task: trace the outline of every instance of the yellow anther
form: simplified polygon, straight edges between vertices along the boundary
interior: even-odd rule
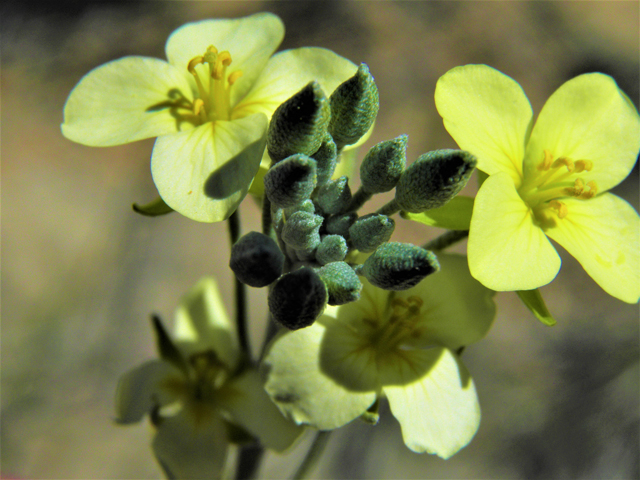
[[[215,46],[211,45],[207,48],[207,53],[211,53],[216,54],[218,53],[218,49]]]
[[[567,187],[565,190],[568,195],[577,197],[581,195],[584,189],[585,184],[583,183],[585,182],[580,179],[576,179],[573,187]]]
[[[193,111],[194,115],[199,115],[202,110],[204,107],[204,103],[202,99],[198,98],[193,102]]]
[[[195,67],[200,64],[204,63],[205,60],[203,56],[197,56],[190,60],[187,67],[188,71],[195,76],[197,75],[195,71]]]
[[[566,217],[568,213],[567,205],[562,202],[556,200],[552,200],[549,204],[550,207],[556,209],[558,213],[557,214],[560,219],[562,219]]]
[[[587,171],[591,171],[593,167],[593,163],[589,160],[579,160],[575,162],[575,173],[579,173],[586,170]]]
[[[581,199],[589,199],[594,197],[597,193],[598,189],[597,185],[594,181],[590,181],[585,185],[590,188],[589,189],[589,190],[582,192],[580,196],[578,197]]]
[[[228,76],[228,81],[229,85],[233,85],[243,74],[244,73],[240,70],[237,70],[233,72]]]
[[[230,53],[227,51],[223,51],[218,54],[215,64],[212,69],[212,77],[218,80],[223,78],[225,68],[232,63]]]
[[[544,158],[541,164],[538,165],[537,169],[543,171],[549,170],[551,166],[553,159],[553,157],[549,150],[545,149],[544,152]]]
[[[552,168],[557,168],[562,166],[566,166],[569,172],[573,172],[575,167],[574,166],[574,162],[570,159],[566,157],[560,157],[554,161],[552,165]]]

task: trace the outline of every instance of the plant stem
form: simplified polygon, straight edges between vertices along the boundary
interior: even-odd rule
[[[241,349],[247,359],[251,360],[251,351],[248,336],[246,317],[246,286],[235,277],[235,295],[236,321],[238,336]],[[240,222],[238,208],[229,218],[228,221],[231,245],[233,246],[238,240],[240,236]]]
[[[372,198],[372,194],[368,192],[361,186],[357,191],[352,197],[349,205],[345,212],[357,211],[365,202]]]
[[[331,431],[319,431],[316,436],[306,456],[303,460],[298,469],[293,477],[294,480],[301,480],[307,477],[320,458],[328,442]]]
[[[242,448],[237,462],[235,480],[249,480],[255,478],[263,456],[264,450],[262,446],[258,444],[252,444]]]
[[[389,202],[381,207],[374,213],[379,214],[390,216],[394,214],[400,210],[400,207],[399,207],[394,199]]]
[[[450,230],[448,231],[425,244],[423,247],[428,250],[443,250],[448,247],[462,240],[468,236],[469,232],[468,230]]]

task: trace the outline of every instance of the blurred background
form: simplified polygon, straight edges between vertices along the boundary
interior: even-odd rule
[[[486,62],[520,82],[537,113],[551,93],[570,77],[595,70],[612,75],[637,106],[639,99],[639,2],[374,2],[370,1],[224,2],[7,2],[2,7],[2,319],[1,478],[40,479],[148,479],[161,477],[150,450],[148,424],[120,428],[113,423],[113,396],[119,375],[155,354],[149,316],[153,311],[169,322],[181,295],[203,275],[216,275],[230,312],[233,305],[226,224],[198,224],[175,214],[157,218],[144,218],[131,211],[132,202],[146,203],[156,196],[148,167],[153,140],[104,149],[75,145],[60,135],[63,105],[71,89],[89,69],[125,55],[164,57],[164,41],[173,30],[189,21],[270,11],[282,17],[288,31],[281,47],[326,46],[356,63],[367,62],[379,88],[381,106],[375,132],[364,147],[407,133],[409,162],[430,149],[455,147],[435,109],[433,97],[436,80],[453,66]],[[640,387],[638,306],[625,304],[606,295],[563,250],[563,267],[555,282],[541,290],[559,323],[553,328],[543,326],[509,293],[497,294],[498,316],[489,337],[465,351],[465,362],[475,379],[483,411],[482,426],[471,444],[449,460],[411,453],[402,442],[399,425],[384,406],[380,424],[374,428],[357,421],[334,433],[316,475],[320,478],[599,478],[639,478]],[[270,456],[261,473],[269,479],[289,476],[304,450],[304,444],[287,456]],[[263,289],[250,291],[253,347],[258,348],[267,312]],[[399,219],[393,240],[420,243],[442,232]],[[638,166],[614,192],[638,208]],[[258,210],[250,198],[240,208],[244,231],[259,230]]]

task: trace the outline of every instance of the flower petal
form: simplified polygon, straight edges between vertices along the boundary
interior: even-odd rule
[[[468,230],[473,210],[474,199],[466,196],[458,195],[454,197],[442,207],[436,208],[420,213],[401,212],[401,216],[406,219],[418,222],[426,225],[454,230]]]
[[[480,419],[480,409],[474,384],[467,369],[452,352],[443,348],[411,351],[411,363],[406,363],[401,371],[393,371],[393,376],[406,375],[413,379],[416,368],[424,373],[419,379],[406,384],[399,382],[392,386],[385,386],[383,389],[388,398],[391,411],[401,425],[404,442],[412,451],[420,453],[425,452],[436,454],[445,459],[450,457],[470,442],[479,427]]]
[[[546,234],[560,244],[581,263],[586,272],[609,294],[628,303],[637,303],[640,297],[640,218],[632,206],[622,199],[612,194],[605,194],[586,201],[575,199],[564,199],[568,213],[565,218],[556,221],[555,227],[548,229]]]
[[[264,113],[270,118],[277,107],[300,90],[311,81],[317,80],[327,97],[342,83],[356,73],[358,67],[350,61],[327,49],[311,47],[306,47],[279,52],[270,59],[254,86],[235,108],[232,114],[234,118],[257,112]]]
[[[284,24],[276,15],[264,12],[241,18],[204,20],[187,24],[174,31],[167,40],[166,53],[169,62],[186,73],[188,64],[194,57],[203,55],[208,47],[212,45],[220,51],[229,51],[233,63],[227,68],[228,74],[240,69],[243,75],[233,84],[231,103],[233,105],[246,94],[255,82],[268,60],[281,43],[284,36]]]
[[[525,168],[527,172],[534,170],[544,158],[544,150],[548,149],[554,158],[568,157],[574,160],[589,160],[594,163],[591,172],[580,172],[580,178],[587,182],[591,180],[597,181],[598,191],[606,191],[619,183],[629,174],[635,163],[640,149],[640,118],[636,109],[625,94],[621,92],[612,78],[601,73],[593,73],[578,76],[564,83],[546,102],[533,129],[526,151]]]
[[[397,292],[394,298],[406,300],[414,296],[419,297],[423,302],[420,312],[422,326],[424,330],[419,337],[412,339],[410,345],[417,347],[426,347],[435,343],[454,350],[478,341],[488,333],[496,314],[496,308],[493,298],[495,292],[486,288],[470,275],[466,256],[461,255],[440,253],[437,257],[441,267],[440,271],[427,277],[416,286],[408,290]]]
[[[152,172],[154,181],[162,198],[169,206],[183,215],[194,220],[204,222],[216,222],[228,218],[235,210],[247,193],[251,183],[258,170],[266,142],[267,120],[264,115],[258,114],[232,121],[219,121],[208,123],[189,131],[158,138],[153,149],[152,160]]]
[[[115,402],[116,418],[119,423],[127,424],[140,421],[144,415],[150,414],[153,408],[170,403],[173,399],[168,396],[166,391],[160,388],[160,383],[173,376],[182,378],[181,372],[165,361],[153,360],[144,363],[121,376],[118,383]]]
[[[265,389],[280,410],[298,424],[308,424],[322,430],[328,430],[341,427],[363,414],[376,398],[376,392],[359,392],[350,390],[339,384],[323,372],[319,363],[320,351],[325,330],[317,321],[309,327],[285,334],[276,339],[264,360],[268,373]]]
[[[452,69],[438,80],[435,93],[436,108],[443,119],[445,128],[461,148],[477,156],[478,160],[478,169],[491,175],[500,171],[507,172],[517,186],[522,180],[522,163],[524,156],[526,140],[533,113],[530,104],[520,85],[511,78],[492,68],[485,65],[467,65]]]
[[[518,194],[512,181],[506,173],[499,173],[488,177],[479,190],[475,200],[467,250],[471,274],[485,286],[494,290],[501,291],[530,290],[547,284],[553,280],[558,273],[561,263],[560,258],[540,227],[536,225],[530,209]]]
[[[224,421],[220,415],[211,415],[205,424],[195,425],[184,410],[174,416],[162,418],[152,443],[153,451],[169,478],[190,479],[220,479],[227,456],[228,445]]]
[[[269,397],[264,388],[262,379],[256,370],[251,369],[246,371],[238,377],[227,382],[218,392],[216,398],[216,403],[230,414],[233,421],[243,426],[250,432],[259,438],[262,445],[280,452],[290,447],[293,443],[302,433],[303,429],[285,418]]]
[[[230,322],[216,283],[214,277],[204,277],[182,298],[175,314],[174,335],[175,339],[189,345],[181,345],[182,349],[187,348],[193,353],[212,349],[220,360],[233,370],[237,364],[239,357],[239,346],[235,326]]]
[[[112,146],[172,133],[185,129],[192,128],[190,124],[178,121],[174,106],[181,98],[189,102],[193,100],[191,88],[185,75],[166,62],[152,58],[132,56],[113,61],[96,68],[83,77],[72,91],[64,107],[64,121],[61,126],[63,135],[72,141],[91,146]]]

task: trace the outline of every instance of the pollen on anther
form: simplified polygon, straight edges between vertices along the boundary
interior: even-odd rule
[[[197,56],[190,60],[187,67],[188,71],[195,76],[196,75],[195,68],[198,65],[204,63],[204,57],[202,56]]]
[[[228,81],[229,85],[233,85],[243,74],[244,73],[240,70],[237,70],[233,72],[228,76]]]
[[[557,210],[558,218],[562,219],[566,217],[568,213],[568,209],[566,205],[562,202],[556,201],[558,200],[554,200],[550,202],[549,201],[549,206]]]
[[[562,166],[562,165],[566,166],[569,172],[573,172],[575,167],[574,168],[574,163],[570,158],[564,157],[560,157],[554,161],[552,165],[552,168],[557,168]]]
[[[553,157],[549,150],[545,149],[544,152],[544,158],[541,164],[538,165],[537,169],[543,171],[549,170],[549,167],[550,169],[552,163]]]
[[[589,160],[579,160],[575,162],[575,173],[579,173],[586,170],[587,171],[591,171],[593,167],[593,163]]]
[[[223,51],[218,54],[215,65],[213,66],[212,73],[212,77],[217,80],[221,79],[223,75],[225,67],[229,66],[232,62],[231,56],[228,51]]]
[[[584,199],[589,199],[594,197],[597,193],[598,189],[597,185],[594,181],[590,181],[585,185],[590,188],[589,189],[589,190],[582,192],[579,198]]]
[[[574,196],[577,197],[581,195],[583,193],[585,184],[584,185],[584,181],[580,179],[576,179],[573,187],[569,187],[565,189],[568,195]]]

